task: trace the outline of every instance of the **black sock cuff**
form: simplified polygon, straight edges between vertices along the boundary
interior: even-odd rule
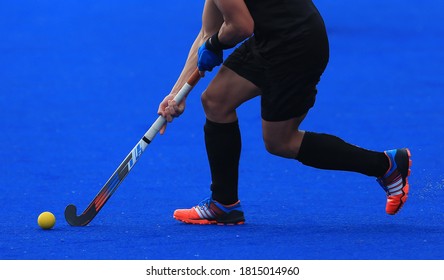
[[[228,123],[220,123],[214,122],[208,119],[206,119],[205,128],[206,131],[209,132],[217,130],[220,131],[226,131],[239,130],[239,125],[238,120]]]
[[[305,151],[310,150],[310,143],[313,143],[312,139],[316,137],[314,136],[316,133],[305,131],[304,134],[304,136],[301,143],[298,155],[297,154],[296,160],[303,162],[306,155],[305,156]]]

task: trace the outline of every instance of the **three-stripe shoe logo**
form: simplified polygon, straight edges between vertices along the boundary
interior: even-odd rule
[[[203,204],[205,205],[199,205],[194,207],[196,211],[201,219],[213,219],[216,217],[216,213],[210,208],[208,204]]]
[[[401,174],[396,170],[396,171],[387,178],[383,180],[382,184],[381,184],[388,195],[397,195],[402,193],[403,192],[402,190],[404,185]],[[390,184],[386,185],[385,186],[386,182],[390,182]]]
[[[212,220],[216,219],[216,218],[226,214],[223,210],[218,207],[214,201],[207,200],[205,203],[202,203],[194,207],[195,210],[201,219]]]

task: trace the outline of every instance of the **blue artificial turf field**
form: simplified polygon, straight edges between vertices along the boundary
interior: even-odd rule
[[[240,193],[247,220],[244,226],[230,227],[184,225],[171,218],[174,209],[192,206],[209,194],[209,172],[203,140],[204,115],[198,98],[214,73],[204,78],[189,97],[185,114],[170,125],[166,135],[157,137],[117,191],[89,226],[79,228],[68,226],[63,217],[64,206],[73,203],[83,210],[155,119],[158,104],[176,81],[191,44],[200,27],[200,17],[203,1],[82,1],[3,1],[0,5],[0,64],[1,68],[0,121],[0,203],[2,207],[0,223],[0,260],[126,259],[251,259],[326,259],[444,259],[444,191],[444,143],[444,25],[441,18],[444,5],[440,0],[410,1],[383,1],[319,0],[315,1],[324,17],[330,37],[331,60],[320,84],[317,103],[303,124],[303,129],[334,134],[354,144],[374,150],[382,150],[407,146],[411,149],[413,158],[410,199],[397,216],[385,215],[385,194],[374,179],[353,173],[326,171],[308,168],[295,161],[274,157],[265,151],[261,137],[259,100],[252,100],[239,109],[243,146],[240,171]],[[53,230],[43,231],[37,225],[37,215],[44,211],[52,211],[58,222]]]

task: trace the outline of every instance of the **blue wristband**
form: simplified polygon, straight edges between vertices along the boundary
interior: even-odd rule
[[[221,43],[218,38],[218,32],[212,36],[199,48],[198,53],[198,67],[200,71],[212,71],[213,68],[220,65],[223,61],[223,49],[228,49],[234,47]]]
[[[198,50],[198,69],[201,71],[212,71],[213,68],[220,65],[223,61],[223,53],[222,51],[216,52],[209,49],[207,43],[203,43]]]

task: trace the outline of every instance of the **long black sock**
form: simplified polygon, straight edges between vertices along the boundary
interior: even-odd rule
[[[232,204],[238,201],[238,172],[241,149],[241,136],[238,121],[231,123],[216,123],[207,119],[204,128],[206,148],[210,167],[212,182],[211,184],[212,198],[223,204]]]
[[[370,151],[350,144],[335,136],[310,132],[305,132],[297,158],[297,160],[305,165],[321,169],[350,171],[357,172],[370,176],[382,177],[389,168],[389,163],[385,154],[381,152]]]

